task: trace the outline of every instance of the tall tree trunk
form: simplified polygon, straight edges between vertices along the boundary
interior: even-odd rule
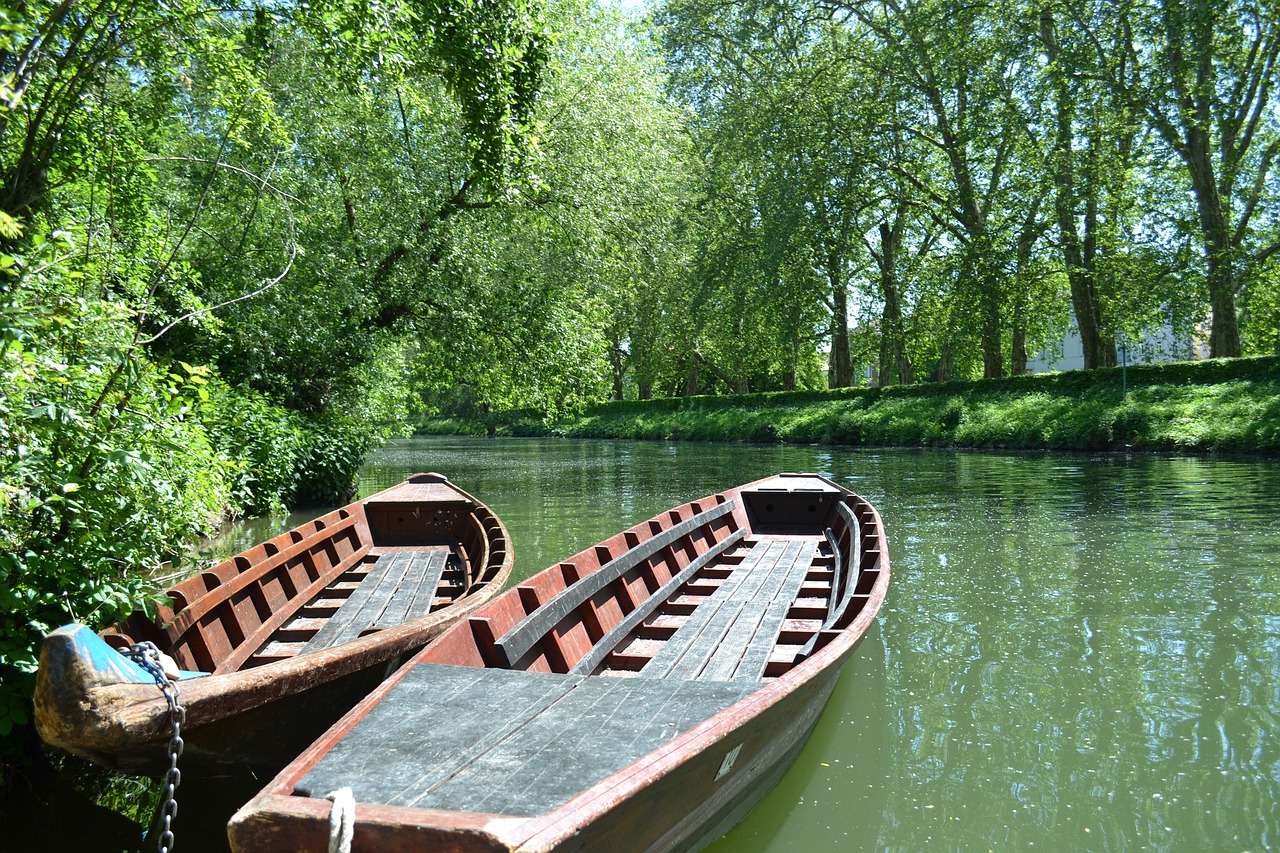
[[[637,380],[637,395],[639,400],[647,400],[652,399],[653,382],[650,380]]]
[[[1014,307],[1011,335],[1012,340],[1011,347],[1010,374],[1016,376],[1025,374],[1027,370],[1028,356],[1026,345],[1026,309],[1025,300],[1020,298]]]
[[[852,386],[853,379],[848,320],[848,294],[837,258],[828,256],[828,274],[832,296],[831,344],[828,371],[828,383],[830,388],[842,388]]]
[[[937,370],[937,382],[944,383],[951,381],[954,377],[955,344],[952,338],[948,337],[940,345],[939,360]]]
[[[988,241],[984,240],[976,244],[983,247],[972,260],[976,281],[981,322],[981,347],[985,379],[1000,378],[1004,376],[1002,334],[1003,330],[1002,297],[998,274],[992,265]]]
[[[615,342],[610,345],[610,359],[612,371],[613,387],[613,400],[624,400],[625,388],[626,354],[621,345]]]
[[[689,356],[683,396],[688,397],[696,396],[699,392],[699,360],[691,351]]]
[[[1238,357],[1242,354],[1235,300],[1235,279],[1230,228],[1215,178],[1207,134],[1194,128],[1189,134],[1187,154],[1198,211],[1207,265],[1207,279],[1211,312],[1210,357]]]
[[[1082,240],[1076,226],[1076,208],[1079,191],[1075,164],[1074,141],[1075,104],[1066,74],[1058,67],[1059,47],[1051,9],[1046,8],[1041,15],[1041,37],[1053,70],[1056,114],[1056,130],[1054,160],[1055,211],[1077,329],[1080,335],[1086,370],[1114,366],[1116,361],[1114,335],[1104,327],[1094,265],[1097,221],[1097,188],[1091,185],[1086,189],[1085,234]]]
[[[901,225],[904,221],[906,211],[900,209],[897,222],[894,227],[883,221],[879,224],[881,252],[875,256],[881,271],[880,279],[883,302],[878,385],[883,386],[897,384],[911,384],[914,379],[914,369],[905,348],[905,330],[902,316],[900,291],[897,274],[898,266],[898,254],[901,244]]]

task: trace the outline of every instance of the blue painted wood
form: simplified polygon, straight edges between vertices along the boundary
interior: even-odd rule
[[[95,671],[103,674],[107,679],[124,683],[155,684],[155,679],[149,672],[122,654],[103,640],[99,635],[86,626],[78,623],[70,623],[59,628],[53,633],[63,633],[69,635],[77,655],[90,664]],[[183,670],[179,672],[179,679],[185,679],[204,677],[207,673]]]

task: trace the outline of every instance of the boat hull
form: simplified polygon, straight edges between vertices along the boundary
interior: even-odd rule
[[[314,576],[319,595],[348,584],[346,563],[356,570],[382,552],[410,554],[415,546],[394,534],[388,544],[379,543],[377,525],[370,531],[365,506],[378,506],[379,494],[323,517],[301,533],[294,530],[225,563],[237,571],[203,581],[219,596],[225,587],[237,587],[238,593],[213,603],[192,592],[192,580],[175,588],[175,600],[186,603],[163,620],[148,620],[137,614],[97,636],[83,625],[66,626],[50,634],[42,648],[35,700],[37,730],[46,741],[120,772],[155,775],[169,767],[170,707],[152,678],[114,651],[134,640],[151,640],[186,668],[177,683],[184,710],[182,772],[208,776],[276,772],[406,660],[450,626],[497,596],[509,576],[512,563],[507,533],[496,515],[437,475],[416,475],[430,478],[431,488],[445,488],[472,505],[470,522],[487,541],[471,544],[473,567],[464,569],[463,593],[450,603],[424,615],[328,647],[258,661],[226,642],[227,622],[245,636],[243,600],[249,600],[264,626],[259,639],[243,636],[244,644],[275,644],[298,620],[307,601],[268,597],[263,588],[282,587],[305,591],[304,582]],[[318,536],[312,527],[344,530],[365,543],[360,549]],[[283,550],[299,542],[309,551],[292,566],[283,564]],[[244,579],[269,558],[282,565],[249,583]],[[328,555],[333,582],[327,584],[313,554]],[[247,660],[236,670],[217,672],[233,655]],[[192,611],[205,614],[181,632],[175,628]],[[220,639],[227,652],[210,657]],[[403,484],[380,495],[393,495]]]
[[[872,623],[887,588],[889,569],[882,524],[871,505],[820,477],[782,475],[673,509],[546,570],[477,612],[411,661],[308,749],[233,818],[228,829],[234,850],[327,850],[331,804],[323,795],[348,783],[356,789],[353,850],[554,851],[588,850],[641,851],[693,850],[713,841],[745,815],[782,777],[813,731],[850,656]],[[695,669],[654,646],[673,643],[686,627],[711,625],[697,614],[750,610],[759,594],[749,579],[778,579],[771,598],[785,605],[782,624],[771,623],[767,605],[746,621],[773,626],[766,664],[754,634],[745,637],[735,667],[717,657],[742,621],[731,613],[719,638],[702,642]],[[421,746],[423,734],[459,715],[457,707],[432,715],[413,700],[412,682],[447,682],[467,672],[504,671],[500,679],[478,674],[466,693],[479,717],[510,715],[496,727],[456,726],[456,751],[466,763]],[[683,694],[739,696],[685,718],[668,701]],[[632,718],[601,697],[628,694],[653,712]],[[534,702],[513,688],[507,710],[498,685],[520,686],[520,677],[541,697],[544,682],[554,688]],[[681,629],[637,593],[641,588],[684,616]],[[530,793],[492,796],[476,783],[486,779]],[[599,774],[568,771],[596,754]],[[668,736],[652,736],[654,719],[674,727]],[[648,671],[669,658],[675,662],[658,677]],[[739,663],[758,659],[758,667],[744,673]],[[844,582],[839,566],[855,566]],[[573,779],[556,789],[557,777]]]

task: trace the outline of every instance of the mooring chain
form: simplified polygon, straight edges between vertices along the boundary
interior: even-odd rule
[[[171,731],[169,745],[169,767],[164,776],[164,798],[161,810],[161,834],[156,848],[159,853],[169,853],[173,849],[174,839],[172,824],[176,817],[177,810],[176,791],[181,781],[181,773],[176,765],[185,745],[180,733],[185,720],[185,710],[178,700],[179,689],[176,680],[168,677],[161,662],[159,649],[150,640],[132,645],[124,654],[146,670],[155,680],[169,706],[169,718]]]

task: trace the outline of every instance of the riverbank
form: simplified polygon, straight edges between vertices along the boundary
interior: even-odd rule
[[[1247,359],[1211,360],[938,384],[612,402],[592,406],[576,417],[547,423],[514,418],[496,423],[499,435],[886,446],[915,446],[999,449],[1222,451],[1280,454],[1280,356]],[[450,418],[423,423],[421,432],[433,434],[485,433],[485,425]]]

